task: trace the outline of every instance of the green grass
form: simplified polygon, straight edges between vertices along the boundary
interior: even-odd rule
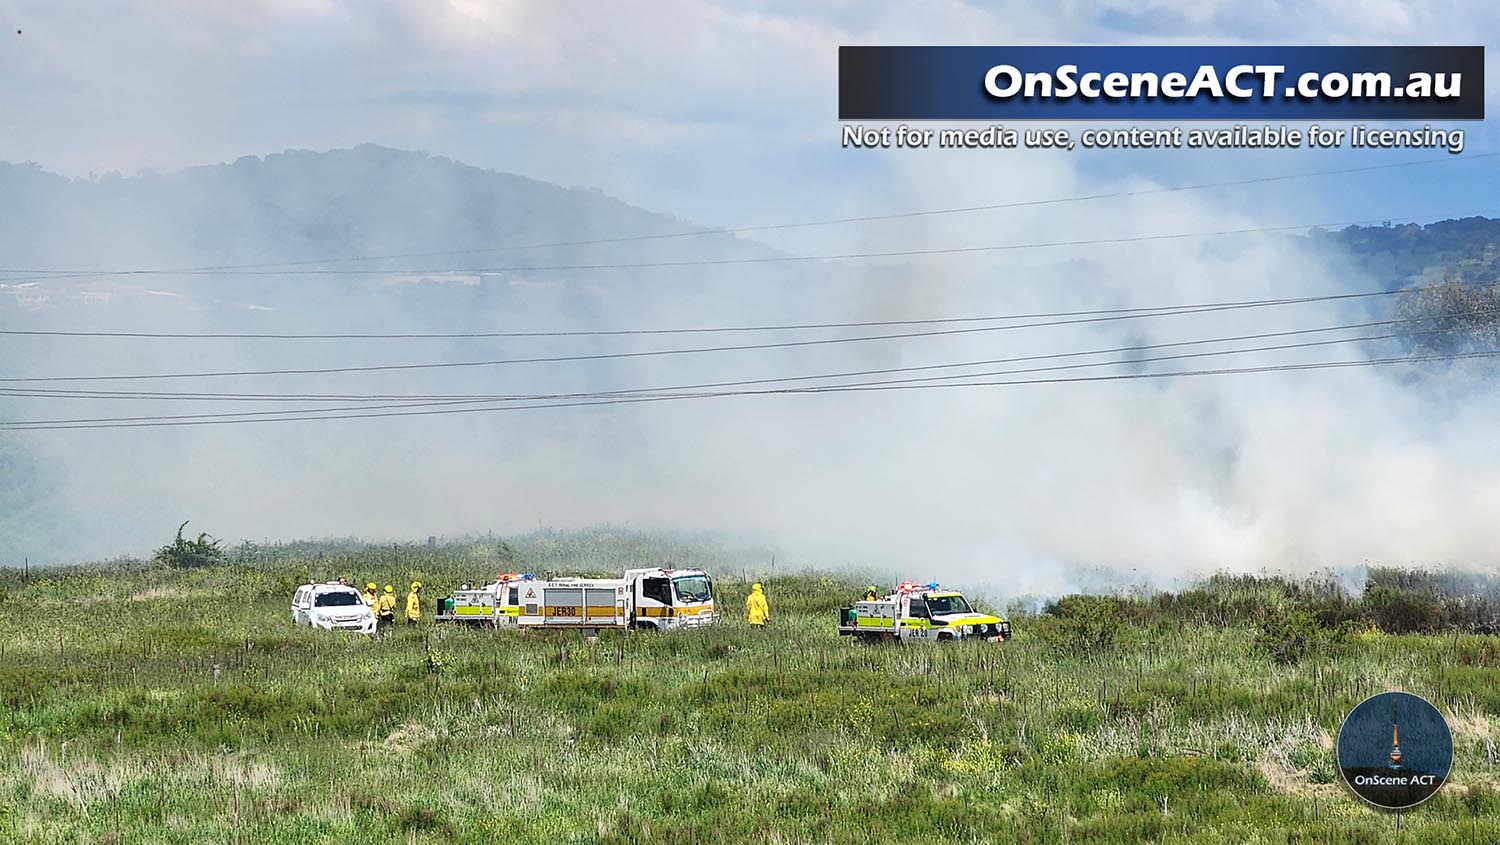
[[[1007,645],[873,646],[842,640],[832,631],[833,610],[859,593],[867,579],[804,574],[763,577],[776,619],[770,630],[751,630],[735,614],[715,629],[659,635],[606,633],[593,643],[563,632],[489,632],[431,626],[373,640],[294,628],[285,606],[295,585],[312,574],[403,584],[415,578],[438,589],[494,573],[494,544],[425,549],[341,544],[250,550],[235,564],[183,572],[129,562],[0,579],[0,841],[31,843],[473,843],[926,842],[1463,843],[1500,841],[1500,652],[1493,637],[1459,633],[1394,636],[1359,627],[1336,652],[1283,666],[1257,648],[1255,625],[1232,618],[1187,622],[1130,613],[1106,650],[1063,648],[1052,617],[1013,617],[1018,637]],[[1341,787],[1329,747],[1344,713],[1365,696],[1389,688],[1405,688],[1433,699],[1455,725],[1457,757],[1452,781],[1427,805],[1399,818],[1368,809]],[[519,564],[564,569],[568,560],[592,560],[600,571],[666,558],[718,568],[721,602],[734,612],[749,586],[710,546],[673,546],[636,535],[594,533],[513,540]]]

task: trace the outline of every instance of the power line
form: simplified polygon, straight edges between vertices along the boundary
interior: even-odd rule
[[[1112,366],[1136,366],[1147,363],[1158,363],[1163,361],[1186,360],[1261,352],[1312,348],[1409,337],[1418,334],[1441,333],[1449,330],[1434,330],[1430,332],[1408,333],[1399,332],[1301,343],[1271,345],[1241,349],[1221,350],[1112,361],[1101,361],[974,373],[862,382],[851,386],[864,387],[880,385],[913,384],[956,380],[956,379],[1084,369]],[[839,388],[847,385],[830,385],[829,388]]]
[[[1270,351],[1281,351],[1387,339],[1406,336],[1400,333],[1291,344],[1192,353],[1117,361],[1102,361],[975,373],[863,382],[822,386],[827,388],[870,387],[879,385],[923,383],[957,379],[1074,370],[1101,367],[1130,366],[1172,360],[1194,359]],[[660,388],[655,390],[613,391],[567,394],[459,397],[435,401],[417,400],[359,406],[350,410],[366,411],[399,408],[438,407],[499,401],[520,402],[547,401],[566,399],[597,399],[626,395],[666,399],[698,394],[684,392],[690,388]],[[285,410],[252,411],[100,418],[0,421],[0,427],[50,424],[234,418],[251,418],[341,411],[346,409],[319,409],[297,408]],[[725,386],[758,382],[739,382],[709,386]],[[1094,354],[1099,353],[1064,353],[1060,356]],[[792,380],[772,379],[758,383]],[[832,376],[808,377],[828,379]],[[1039,359],[1054,356],[1035,356]]]
[[[1175,310],[1167,312],[1133,313],[991,326],[921,331],[837,338],[819,338],[806,340],[638,351],[549,356],[473,361],[417,363],[311,368],[76,376],[0,377],[0,383],[107,381],[266,376],[271,375],[316,375],[373,372],[485,367],[508,365],[647,358],[691,354],[700,354],[794,348],[1007,331],[1021,329],[1120,321],[1157,316],[1173,316],[1237,310],[1245,306],[1231,305]]]
[[[955,388],[1070,383],[1161,378],[1188,376],[1316,370],[1328,369],[1490,358],[1500,356],[1500,349],[1475,352],[1392,357],[1351,361],[1323,362],[1248,367],[1150,373],[1136,373],[1095,376],[1020,380],[883,385],[870,385],[814,387],[771,392],[812,393],[831,393],[941,388]]]
[[[1468,162],[1496,157],[1500,151],[1421,160],[1182,185],[976,205],[784,223],[757,224],[734,227],[699,228],[672,232],[476,248],[256,263],[168,269],[147,269],[128,271],[137,274],[172,274],[212,271],[217,272],[305,266],[317,264],[421,258],[482,254],[549,248],[558,248],[796,229],[1020,208],[1027,208],[1257,184],[1456,162]],[[101,275],[127,271],[87,271],[31,269],[3,269],[0,273],[31,275],[59,273]]]
[[[238,270],[180,270],[56,271],[58,275],[46,275],[34,281],[150,275],[206,276],[232,275],[247,276],[337,276],[360,275],[395,276],[425,276],[451,274],[481,275],[523,272],[621,270],[727,266],[974,254],[1068,247],[1115,245],[1197,238],[1270,233],[1379,223],[1398,217],[1404,218],[1418,215],[1389,215],[1350,221],[1304,223],[1198,232],[1186,232],[1076,240],[844,253],[817,255],[783,255],[622,263],[529,265],[471,268],[322,269]],[[0,270],[11,273],[25,273],[21,270]],[[1474,214],[1494,213],[1492,208]]]
[[[1075,370],[1109,366],[1136,366],[1144,364],[1271,351],[1282,351],[1426,335],[1452,333],[1452,329],[1443,328],[1416,332],[1396,332],[1350,338],[1131,359],[949,375],[861,382],[805,388],[809,392],[841,389],[935,382],[958,379]],[[521,402],[567,399],[599,399],[629,395],[665,399],[708,394],[683,392],[692,388],[679,387],[567,394],[543,394],[502,397],[490,396],[455,397],[439,401],[404,401],[398,404],[372,405],[348,410],[368,411],[395,408],[435,407],[481,403],[499,400]],[[285,410],[79,419],[14,421],[0,425],[37,425],[48,424],[266,417],[289,415],[338,412],[346,409],[299,409]],[[1029,361],[1102,354],[1106,350],[1033,356],[1009,359],[1013,361]],[[1363,327],[1353,326],[1264,334],[1257,337],[1274,337],[1312,332]],[[722,383],[702,387],[719,387],[794,380],[798,379],[772,379],[758,381]],[[1135,349],[1161,348],[1223,341],[1206,340],[1163,344]],[[831,375],[800,378],[835,378]]]
[[[1076,351],[887,368],[617,390],[538,394],[433,394],[421,395],[377,394],[241,393],[217,392],[113,391],[80,389],[0,388],[0,396],[19,398],[147,400],[250,401],[405,402],[528,401],[585,398],[682,391],[910,373],[1103,355],[1114,355],[1215,344],[1262,340],[1426,322],[1430,318],[1420,317],[1326,326],[1322,327]],[[1453,332],[1446,328],[1317,342],[1305,346],[1313,346]],[[1254,347],[1249,349],[1214,352],[1202,355],[1234,354],[1290,347]],[[937,378],[965,378],[984,374],[967,373]],[[1161,359],[1131,359],[1120,363],[1132,364]],[[1489,313],[1500,309],[1480,309],[1470,314]]]
[[[990,387],[1163,379],[1204,376],[1335,369],[1498,357],[1500,351],[1479,352],[1342,361],[1144,373],[1136,373],[973,382],[958,382],[935,384],[785,388],[756,391],[733,391],[609,399],[541,404],[383,411],[368,413],[356,412],[321,415],[202,420],[156,420],[140,422],[32,425],[18,424],[0,425],[0,430],[31,431],[254,424],[258,423],[424,416],[632,404],[665,401],[750,396],[908,390],[942,388]]]
[[[516,339],[558,337],[628,336],[757,332],[974,323],[1010,320],[1132,314],[1155,315],[1159,312],[1195,311],[1199,309],[1217,309],[1262,307],[1401,295],[1411,290],[1379,290],[1285,298],[1225,301],[1178,305],[1024,313],[998,315],[889,320],[667,328],[490,332],[374,333],[206,333],[21,329],[0,329],[0,336],[22,336],[143,339],[351,340],[430,339]]]

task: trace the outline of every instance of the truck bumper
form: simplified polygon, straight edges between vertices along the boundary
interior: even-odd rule
[[[374,634],[376,626],[374,620],[366,622],[334,623],[326,625],[314,625],[313,627],[325,630],[336,631],[355,632],[363,634]]]

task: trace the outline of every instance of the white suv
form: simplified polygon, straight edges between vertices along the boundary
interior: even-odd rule
[[[299,588],[292,599],[291,610],[293,622],[327,630],[354,630],[366,634],[374,634],[376,626],[376,620],[373,610],[367,606],[361,593],[351,586],[335,583],[308,584]]]

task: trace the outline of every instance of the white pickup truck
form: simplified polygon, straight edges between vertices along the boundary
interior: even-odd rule
[[[367,606],[361,593],[353,587],[336,583],[306,584],[296,591],[291,604],[291,615],[294,623],[326,630],[351,630],[366,634],[375,634],[376,620],[373,610]]]

